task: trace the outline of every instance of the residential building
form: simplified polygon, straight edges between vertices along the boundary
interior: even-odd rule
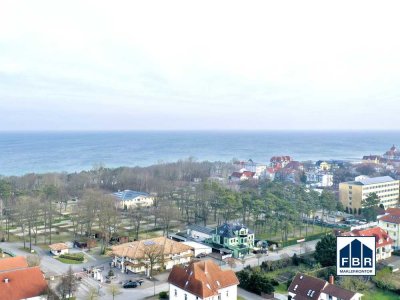
[[[382,156],[385,158],[389,160],[400,160],[400,152],[394,145]]]
[[[309,171],[305,173],[305,174],[307,178],[307,182],[317,187],[328,187],[333,186],[333,175],[332,173],[316,170],[318,171]]]
[[[394,242],[386,231],[380,227],[372,227],[374,228],[360,229],[356,229],[349,232],[343,233],[342,236],[374,236],[376,240],[376,261],[384,260],[390,257],[393,251],[393,246]]]
[[[387,232],[390,237],[393,241],[393,248],[399,251],[400,247],[400,208],[390,208],[386,210],[385,214],[379,217],[378,218],[378,226]]]
[[[292,158],[289,156],[273,156],[270,160],[270,166],[274,168],[284,168],[288,163],[292,161]]]
[[[21,257],[15,257],[11,258],[0,259],[0,299],[15,300],[25,299],[34,300],[42,300],[47,299],[46,293],[47,289],[47,283],[42,272],[38,266],[34,267],[29,267],[25,258]]]
[[[317,166],[319,171],[329,171],[331,168],[332,167],[330,163],[326,161],[317,161],[316,163],[316,167]]]
[[[362,163],[369,163],[376,164],[380,164],[385,162],[386,164],[386,159],[383,158],[379,155],[369,155],[367,156],[363,156],[362,161]]]
[[[128,209],[131,207],[135,207],[141,205],[139,206],[148,207],[153,206],[154,202],[154,197],[149,194],[144,192],[140,192],[129,190],[123,190],[125,191],[120,191],[112,194],[117,200],[119,203],[119,207],[122,209]]]
[[[362,206],[362,201],[366,199],[371,193],[376,193],[380,199],[380,203],[386,208],[397,206],[399,199],[399,180],[394,180],[391,176],[386,176],[370,178],[366,176],[359,176],[353,181],[339,183],[339,199],[345,208],[350,213],[356,213],[360,214]]]
[[[244,225],[239,223],[233,224],[225,223],[220,226],[216,228],[212,236],[212,243],[218,247],[224,248],[230,250],[234,258],[241,258],[250,253],[250,252],[254,246],[254,233]]]
[[[169,286],[169,300],[201,300],[205,299],[210,300],[237,300],[237,285],[240,283],[235,274],[232,270],[221,270],[221,268],[211,260],[205,260],[190,263],[190,265],[186,267],[182,266],[174,266],[168,278]]]
[[[67,254],[69,250],[69,247],[64,243],[57,243],[49,245],[50,251],[52,254],[58,256],[58,255]]]
[[[236,170],[236,171],[243,170],[249,171],[255,173],[255,177],[259,178],[260,177],[261,177],[267,168],[267,166],[268,165],[255,162],[251,159],[247,160],[249,161],[236,161],[233,163]]]
[[[360,300],[363,295],[359,293],[344,289],[334,284],[334,279],[333,275],[329,275],[329,281],[327,281],[311,276],[299,273],[293,279],[291,284],[288,289],[288,299],[297,300],[309,299],[312,300]]]
[[[233,181],[243,181],[255,178],[256,180],[255,176],[255,172],[248,171],[244,170],[242,170],[238,172],[233,172],[230,177],[230,180]]]
[[[193,256],[193,248],[184,244],[172,240],[165,237],[158,237],[156,238],[132,242],[113,246],[111,252],[113,259],[112,264],[122,270],[122,272],[145,273],[148,275],[150,270],[149,259],[149,255],[157,254],[157,259],[153,268],[158,269],[163,268],[167,270],[178,264],[188,264]]]

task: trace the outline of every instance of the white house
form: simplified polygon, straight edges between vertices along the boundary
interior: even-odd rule
[[[123,191],[119,191],[115,193],[111,194],[119,201],[119,207],[122,209],[128,209],[131,207],[141,206],[144,207],[149,207],[153,205],[154,203],[154,197],[149,194],[144,192],[140,192],[129,190],[125,190]]]
[[[188,264],[193,256],[193,248],[182,243],[174,241],[165,237],[158,237],[156,238],[121,244],[112,247],[112,253],[113,257],[112,265],[120,268],[122,272],[144,273],[149,276],[150,266],[149,256],[157,257],[153,269],[158,269],[163,268],[167,270],[172,269],[173,266],[179,264]]]
[[[210,300],[237,300],[237,286],[239,282],[235,274],[232,270],[221,270],[221,268],[211,260],[207,260],[203,261],[193,262],[188,266],[174,266],[168,278],[169,286],[169,300],[201,300],[205,299]]]
[[[386,210],[385,215],[382,216],[378,218],[378,226],[382,229],[387,232],[390,237],[393,241],[393,248],[397,250],[398,249],[400,249],[400,208],[390,208]]]
[[[300,273],[298,273],[293,280],[291,284],[288,289],[288,299],[299,299],[322,300],[361,300],[362,294],[348,290],[342,288],[334,284],[334,277],[331,275],[329,278],[329,282],[315,277],[310,276]]]
[[[69,248],[65,243],[57,243],[49,245],[50,251],[52,254],[58,256],[64,254],[68,254]]]

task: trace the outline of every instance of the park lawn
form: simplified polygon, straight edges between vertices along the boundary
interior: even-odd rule
[[[375,299],[384,300],[398,300],[400,297],[398,294],[388,291],[380,289],[373,289],[373,290],[361,292],[365,295],[361,298],[364,300],[377,300]]]
[[[73,260],[57,257],[59,258],[54,258],[57,260],[63,263],[68,264],[81,264],[84,262],[82,261]]]
[[[280,242],[281,240],[281,235],[278,231],[277,235],[273,235],[270,233],[266,231],[257,234],[257,238],[261,239],[262,240],[271,240]],[[309,236],[327,232],[333,228],[329,228],[317,225],[314,225],[314,230],[312,230],[312,226],[310,224],[309,226],[307,236]],[[304,238],[306,233],[305,228],[305,224],[304,226],[303,224],[301,233],[300,235],[300,230],[297,229],[294,233],[295,234],[290,233],[288,239],[291,240],[295,239]]]
[[[246,300],[244,297],[238,296],[237,295],[237,300]]]

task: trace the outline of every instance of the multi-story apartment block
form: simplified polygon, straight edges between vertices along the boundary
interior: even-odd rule
[[[362,201],[368,197],[372,193],[376,193],[380,199],[380,203],[386,208],[393,207],[397,205],[399,201],[399,180],[394,180],[391,176],[386,176],[370,178],[366,176],[357,176],[354,181],[339,183],[339,199],[345,208],[349,213],[360,214],[362,206]]]
[[[381,229],[385,230],[390,237],[393,241],[393,248],[397,250],[398,249],[400,249],[400,208],[389,208],[383,216],[379,217],[378,221],[378,225]]]

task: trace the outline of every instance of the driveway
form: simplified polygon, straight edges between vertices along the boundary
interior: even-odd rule
[[[40,266],[43,272],[47,274],[55,276],[65,274],[68,270],[70,266],[74,272],[82,271],[83,267],[97,266],[104,265],[108,265],[112,258],[104,257],[100,257],[93,255],[84,253],[83,251],[78,251],[74,249],[71,249],[71,252],[83,252],[87,261],[86,263],[78,264],[65,264],[55,259],[53,255],[51,255],[49,251],[44,250],[37,246],[32,246],[36,253],[41,259]],[[18,248],[23,248],[23,243],[10,243],[4,242],[0,243],[0,247],[4,250],[13,253],[14,255],[27,257],[30,254]]]

